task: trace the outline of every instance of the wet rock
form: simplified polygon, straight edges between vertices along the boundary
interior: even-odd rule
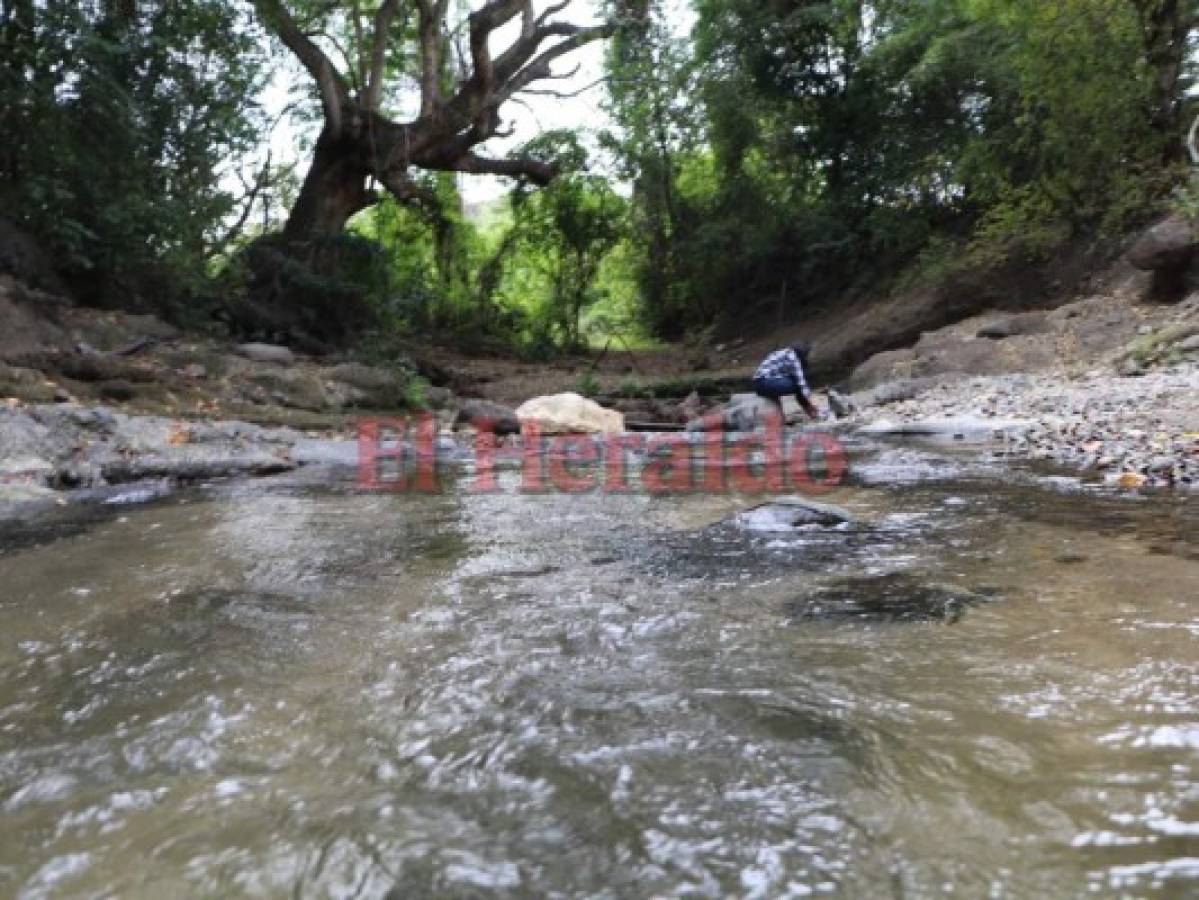
[[[520,423],[515,411],[504,405],[481,399],[469,399],[462,402],[454,422],[454,428],[468,426],[480,431],[492,432],[500,436],[520,433]]]
[[[248,343],[237,346],[237,351],[239,355],[256,362],[269,363],[285,366],[289,366],[295,363],[295,357],[291,350],[283,346],[261,343]]]
[[[768,532],[788,531],[803,526],[818,526],[831,527],[855,522],[853,515],[843,508],[798,497],[781,497],[737,514],[732,520],[737,526],[747,531]]]
[[[522,424],[534,424],[544,434],[613,434],[624,432],[624,416],[619,412],[607,409],[577,393],[567,392],[559,394],[534,398],[517,408],[516,415]]]
[[[846,578],[812,591],[788,604],[788,612],[794,621],[833,621],[866,623],[939,622],[950,624],[957,622],[971,606],[994,601],[996,596],[986,593],[978,593],[956,587],[926,582],[918,577],[903,573],[891,573],[877,576],[862,576]]]
[[[1002,420],[974,417],[956,417],[940,419],[928,419],[902,422],[883,420],[871,424],[862,429],[863,433],[884,437],[920,437],[967,442],[983,442],[1012,435],[1028,429],[1032,423],[1019,420]]]
[[[1199,334],[1195,334],[1180,341],[1177,345],[1178,350],[1185,353],[1199,353]]]
[[[763,427],[773,417],[780,415],[780,404],[754,394],[734,394],[724,406],[699,419],[695,419],[687,423],[687,430],[691,432],[703,432],[715,427],[730,432],[751,432]],[[793,398],[787,397],[782,400],[782,412],[789,417],[797,414],[798,409]],[[787,408],[791,407],[789,416]]]
[[[852,398],[843,394],[831,388],[827,393],[830,411],[839,419],[848,418],[856,412],[856,406]]]
[[[769,418],[780,415],[780,405],[754,394],[734,394],[722,412],[725,431],[738,432],[751,432],[765,425]]]
[[[244,452],[209,455],[192,454],[166,455],[151,454],[140,456],[115,458],[105,462],[100,468],[103,479],[110,484],[164,478],[180,482],[192,482],[241,475],[266,475],[289,471],[295,468],[295,462],[265,451],[252,450]]]

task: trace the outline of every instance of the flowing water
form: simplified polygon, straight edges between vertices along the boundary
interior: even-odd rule
[[[884,450],[829,497],[860,518],[850,526],[751,535],[721,522],[753,498],[696,494],[672,496],[475,493],[468,475],[437,495],[363,494],[323,473],[209,487],[15,539],[0,554],[0,896],[605,897],[961,896],[974,897],[1177,896],[1199,894],[1199,513],[1187,497],[1116,498],[902,450]]]

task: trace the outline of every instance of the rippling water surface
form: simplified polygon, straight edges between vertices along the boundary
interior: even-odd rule
[[[859,468],[853,483],[829,496],[861,518],[850,527],[752,535],[721,523],[751,497],[474,494],[468,477],[437,496],[367,495],[316,474],[199,490],[9,546],[0,564],[0,896],[591,896],[970,896],[1193,895],[1199,891],[1199,512],[1187,498],[1120,499],[1031,486],[1031,476],[978,471],[893,453]]]

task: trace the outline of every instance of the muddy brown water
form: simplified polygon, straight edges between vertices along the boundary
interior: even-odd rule
[[[1038,484],[1036,475],[890,451],[862,466],[852,485],[825,497],[859,516],[855,526],[748,535],[721,522],[755,497],[475,494],[468,474],[437,495],[364,495],[322,472],[212,487],[87,518],[80,526],[8,542],[0,561],[0,896],[605,897],[965,896],[970,897],[1180,896],[1199,894],[1199,516],[1194,499],[1165,495],[1135,499]]]

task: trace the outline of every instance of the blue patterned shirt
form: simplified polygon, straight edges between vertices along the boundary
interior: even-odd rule
[[[806,396],[810,393],[802,365],[798,356],[792,348],[787,348],[771,352],[761,364],[755,374],[754,378],[785,379],[793,379],[798,389]]]

